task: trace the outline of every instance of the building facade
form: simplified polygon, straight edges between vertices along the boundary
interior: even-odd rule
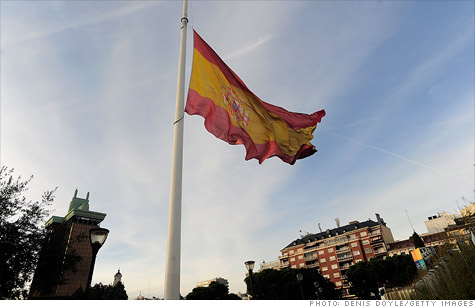
[[[448,227],[450,225],[454,225],[456,224],[455,220],[458,216],[454,214],[449,214],[445,211],[442,212],[444,213],[439,213],[436,215],[429,217],[428,216],[428,220],[424,221],[424,223],[426,227],[429,234],[444,232],[444,229]]]
[[[280,260],[274,260],[269,262],[263,261],[260,265],[260,267],[258,272],[261,272],[262,270],[269,269],[275,269],[279,270],[281,268],[281,264]]]
[[[279,258],[282,268],[316,268],[322,276],[328,279],[335,284],[336,288],[341,290],[343,295],[348,295],[350,286],[345,274],[350,267],[356,263],[363,261],[367,261],[372,258],[383,258],[387,256],[388,244],[394,242],[393,236],[391,230],[387,227],[385,221],[376,213],[377,222],[370,220],[363,222],[355,221],[351,222],[347,225],[331,229],[315,234],[308,234],[292,242],[281,251],[282,255]]]
[[[89,192],[85,199],[77,198],[77,189],[68,208],[68,212],[65,217],[52,216],[46,223],[47,236],[42,248],[38,264],[32,282],[30,289],[30,297],[58,296],[70,296],[80,289],[86,291],[92,257],[92,248],[89,239],[89,229],[98,227],[107,214],[89,210]]]
[[[220,277],[217,277],[212,279],[204,281],[201,281],[196,284],[196,287],[207,287],[209,286],[211,282],[215,282],[220,283],[224,285],[229,288],[229,285],[228,280]]]
[[[388,249],[388,256],[403,255],[410,255],[410,252],[415,249],[412,236],[406,240],[396,241],[389,244]],[[425,247],[429,248],[438,246],[443,245],[447,242],[448,237],[446,232],[441,232],[435,233],[430,234],[428,233],[420,235],[420,237],[424,243]]]

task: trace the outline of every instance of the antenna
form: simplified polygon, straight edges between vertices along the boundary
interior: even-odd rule
[[[407,211],[406,209],[405,211],[410,224],[413,231],[415,232],[415,230],[412,224]]]
[[[321,228],[320,223],[318,223],[318,227],[321,233],[322,232],[323,232]]]
[[[340,219],[339,218],[335,218],[336,224],[338,229],[340,226]]]

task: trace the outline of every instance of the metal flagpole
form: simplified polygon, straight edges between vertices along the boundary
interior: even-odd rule
[[[183,149],[184,110],[184,79],[185,71],[186,49],[187,25],[188,21],[187,16],[187,8],[188,0],[184,0],[183,5],[183,15],[181,19],[181,36],[179,60],[177,87],[176,106],[174,128],[174,137],[170,195],[167,253],[166,262],[166,269],[164,298],[167,300],[180,300],[180,260],[181,238],[181,213],[182,191],[182,171]]]

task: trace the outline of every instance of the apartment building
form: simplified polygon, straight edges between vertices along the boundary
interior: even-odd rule
[[[405,240],[397,241],[393,242],[388,245],[388,256],[391,257],[397,255],[410,255],[410,252],[415,249],[412,236]],[[447,241],[447,232],[440,232],[438,233],[434,233],[430,234],[428,233],[419,235],[426,247],[436,247],[445,244]]]
[[[207,287],[212,283],[210,282],[215,282],[220,283],[226,286],[226,287],[230,287],[229,286],[228,280],[221,277],[217,277],[215,278],[203,281],[197,282],[196,287]]]
[[[385,221],[376,213],[377,222],[369,220],[363,222],[355,221],[351,222],[347,225],[331,229],[315,234],[308,234],[300,238],[295,240],[281,250],[282,255],[279,258],[282,268],[315,268],[319,270],[320,274],[335,284],[337,289],[341,289],[343,295],[348,295],[350,285],[346,278],[345,273],[352,265],[361,261],[367,261],[372,258],[383,258],[387,256],[388,244],[394,242],[393,236],[391,230],[387,227]]]

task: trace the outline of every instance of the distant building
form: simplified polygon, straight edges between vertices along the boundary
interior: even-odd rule
[[[448,239],[451,244],[456,244],[457,241],[462,240],[470,239],[471,238],[471,234],[470,229],[473,224],[469,225],[464,224],[462,225],[450,225],[445,229]]]
[[[117,273],[114,276],[113,286],[114,286],[119,282],[123,282],[121,281],[122,275],[120,272],[120,268]]]
[[[215,282],[220,283],[228,287],[229,289],[229,285],[228,280],[225,279],[220,277],[217,277],[212,279],[204,281],[201,281],[196,284],[196,287],[208,287],[211,282]]]
[[[317,268],[323,277],[328,278],[331,282],[335,283],[337,289],[341,289],[343,295],[348,295],[350,286],[345,274],[351,265],[363,261],[367,261],[372,258],[385,258],[388,254],[387,250],[390,243],[394,242],[393,236],[391,230],[387,227],[385,221],[376,213],[377,222],[370,220],[364,222],[354,221],[344,226],[339,227],[339,220],[337,220],[337,228],[331,229],[315,234],[309,234],[295,240],[281,250],[282,255],[279,258],[282,268]]]
[[[458,216],[454,214],[450,215],[445,211],[444,210],[442,214],[439,213],[436,215],[428,217],[428,220],[424,222],[425,225],[429,234],[444,232],[444,229],[448,227],[450,225],[454,225],[456,224],[455,220]]]
[[[52,216],[46,223],[47,236],[41,250],[39,260],[32,282],[30,289],[30,297],[57,296],[70,296],[80,289],[86,291],[92,257],[92,250],[89,239],[89,229],[98,227],[107,214],[89,210],[89,192],[85,199],[77,198],[77,189],[70,203],[68,211],[65,217]]]
[[[471,204],[464,208],[460,210],[460,215],[463,217],[470,217],[475,216],[475,203],[471,203]]]
[[[388,244],[388,256],[403,255],[410,255],[410,252],[415,249],[413,241],[412,236],[405,240],[400,241],[396,241]],[[441,232],[437,233],[428,234],[428,233],[420,235],[420,237],[424,243],[426,248],[421,250],[421,253],[424,253],[426,249],[427,251],[433,251],[432,247],[433,248],[442,245],[446,243],[448,237],[446,232]]]
[[[277,270],[281,268],[281,264],[280,260],[276,260],[268,262],[263,261],[260,265],[260,267],[259,272],[265,269],[277,269]]]

